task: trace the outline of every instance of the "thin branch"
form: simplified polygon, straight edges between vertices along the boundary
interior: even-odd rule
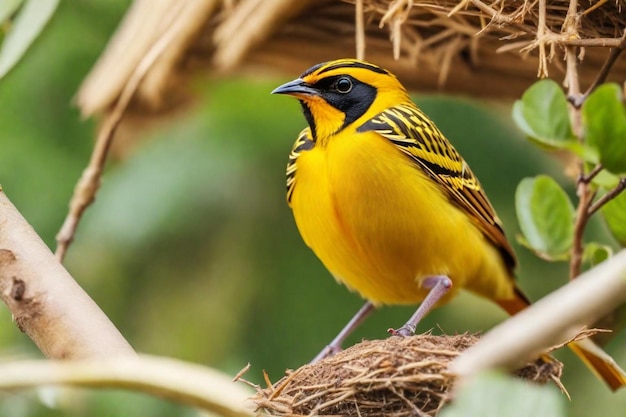
[[[121,115],[114,111],[107,116],[99,131],[94,149],[87,167],[83,172],[75,187],[74,192],[69,207],[69,211],[60,230],[56,236],[57,246],[55,254],[59,262],[63,262],[68,248],[72,241],[79,222],[88,206],[92,204],[95,199],[95,196],[100,186],[100,180],[113,138],[121,120]]]
[[[499,12],[495,10],[490,6],[486,4],[479,0],[470,0],[470,2],[482,12],[486,15],[490,17],[491,21],[495,23],[508,25],[513,28],[519,29],[526,33],[533,33],[534,27],[520,23],[519,16],[514,15],[507,15]]]
[[[593,199],[594,193],[589,190],[588,184],[582,181],[578,181],[578,193],[579,200],[576,212],[574,227],[573,245],[571,250],[570,267],[569,278],[573,279],[580,275],[583,257],[584,248],[583,245],[583,234],[589,218],[588,211]]]
[[[38,235],[16,209],[4,193],[0,189],[0,263],[0,296],[9,308],[18,327],[32,339],[47,358],[68,359],[104,358],[118,356],[133,356],[134,352],[132,348],[102,311],[75,281],[53,255]]]
[[[246,404],[250,393],[240,384],[232,384],[232,378],[213,369],[173,359],[141,355],[136,357],[81,361],[23,361],[0,364],[0,389],[11,390],[36,387],[44,385],[59,384],[83,387],[128,389],[146,393],[179,403],[209,411],[214,415],[229,417],[251,417],[255,415],[251,410],[253,404]]]
[[[587,209],[587,216],[591,216],[600,209],[606,204],[617,196],[626,189],[626,178],[622,178],[616,187],[606,193]]]
[[[585,166],[583,161],[579,159],[577,162],[578,171],[577,192],[579,199],[575,217],[573,243],[570,253],[569,275],[570,279],[576,278],[580,273],[582,264],[583,252],[583,236],[585,227],[588,219],[587,210],[593,199],[593,193],[590,191],[589,184],[582,180],[585,175]],[[577,54],[577,47],[570,45],[565,47],[566,71],[565,83],[568,89],[568,97],[573,98],[581,96],[578,71]],[[578,27],[579,23],[577,14],[578,4],[577,0],[570,0],[567,14],[562,29],[561,35],[565,35],[570,38],[578,38]],[[574,135],[577,137],[579,142],[583,142],[583,138],[581,114],[580,108],[573,106],[569,106],[571,124]]]
[[[573,46],[568,46],[565,48],[566,68],[566,76],[565,80],[568,91],[568,97],[576,97],[580,96],[580,85],[578,73],[577,54],[577,48]],[[582,126],[580,122],[580,117],[577,117],[572,120],[572,127],[576,136],[580,138],[582,133]],[[577,108],[572,110],[575,112],[571,114],[576,114],[580,113]]]
[[[591,183],[591,182],[603,169],[603,168],[602,164],[597,164],[589,173],[585,175],[581,175],[580,179],[578,180],[587,184]]]
[[[618,48],[623,43],[622,38],[592,38],[578,39],[564,38],[560,40],[560,44],[561,43],[568,46],[587,47],[605,47]]]
[[[513,368],[523,361],[545,351],[549,348],[575,336],[582,327],[590,325],[617,307],[626,302],[626,281],[624,277],[626,270],[626,250],[623,250],[613,257],[583,274],[577,278],[496,327],[486,334],[478,343],[467,350],[452,363],[450,371],[463,377],[474,375],[485,369],[502,367]]]
[[[626,28],[623,34],[618,45],[612,48],[609,56],[603,65],[600,71],[592,83],[586,91],[581,98],[580,103],[575,103],[578,107],[582,106],[582,102],[601,84],[605,81],[611,69],[624,49],[626,48]]]
[[[130,77],[113,109],[107,116],[99,131],[95,146],[88,165],[84,171],[75,188],[70,204],[70,208],[62,226],[56,236],[57,246],[55,254],[58,260],[62,262],[69,246],[73,240],[76,230],[84,212],[91,203],[95,200],[95,196],[100,186],[100,180],[109,151],[119,125],[132,98],[149,70],[181,29],[181,24],[175,21],[175,12],[170,21],[168,28],[146,54]]]
[[[593,200],[594,193],[590,192],[589,183],[582,180],[585,176],[584,169],[584,162],[578,159],[577,163],[579,174],[579,179],[577,183],[577,194],[579,198],[575,219],[573,243],[570,255],[570,262],[569,275],[570,279],[574,279],[580,274],[584,249],[583,246],[583,235],[588,219],[587,211]],[[577,67],[576,48],[569,45],[566,49],[566,60],[567,66],[566,73],[569,97],[580,97],[580,88]],[[579,107],[570,106],[570,116],[573,132],[580,142],[583,142],[582,133],[581,112]]]

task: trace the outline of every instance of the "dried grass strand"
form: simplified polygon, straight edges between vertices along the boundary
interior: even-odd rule
[[[479,339],[474,335],[438,336],[425,334],[407,338],[392,337],[384,340],[362,342],[318,363],[306,365],[287,375],[271,387],[257,390],[257,394],[252,399],[259,409],[270,415],[288,416],[331,415],[371,417],[383,415],[392,417],[417,416],[433,417],[450,398],[450,391],[456,378],[447,371],[448,365],[464,350],[475,343]],[[540,360],[527,365],[515,373],[520,377],[540,383],[559,381],[562,366],[557,360]]]

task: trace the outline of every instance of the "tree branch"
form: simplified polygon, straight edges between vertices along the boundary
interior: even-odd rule
[[[467,350],[453,362],[450,371],[463,377],[468,377],[489,368],[502,367],[511,368],[545,351],[551,347],[572,339],[583,327],[593,323],[626,301],[626,250],[622,250],[618,254],[577,278],[496,327],[486,334],[478,343]]]
[[[590,190],[589,185],[585,180],[585,164],[580,158],[577,162],[578,172],[578,178],[576,192],[579,199],[575,218],[573,244],[570,253],[569,275],[570,279],[574,279],[580,274],[583,254],[583,235],[588,219],[587,210],[593,199],[593,194]],[[565,47],[566,73],[565,83],[568,89],[568,96],[574,103],[581,95],[580,84],[578,72],[577,53],[577,46],[570,45]],[[569,39],[578,38],[579,21],[577,0],[570,0],[567,15],[564,22],[561,35],[566,35]],[[583,143],[583,133],[580,106],[570,105],[569,110],[572,130],[579,142]]]
[[[150,69],[170,44],[181,28],[182,23],[174,19],[175,15],[181,11],[182,1],[180,6],[175,10],[167,28],[155,42],[134,70],[126,84],[113,108],[107,115],[99,130],[95,146],[88,165],[83,172],[81,177],[76,185],[70,204],[70,208],[62,226],[56,237],[57,242],[56,257],[62,263],[69,246],[73,240],[76,230],[84,212],[91,203],[95,200],[95,196],[100,186],[100,180],[108,155],[109,150],[119,125],[133,96]]]
[[[588,211],[593,199],[594,193],[590,191],[589,184],[582,180],[582,175],[577,184],[577,192],[579,199],[575,218],[573,243],[571,251],[569,279],[574,279],[580,274],[584,249],[583,240],[584,231],[589,218]],[[582,162],[579,160],[580,170],[583,171]]]
[[[98,388],[118,388],[135,390],[212,412],[219,416],[232,417],[251,417],[255,415],[246,402],[249,396],[248,390],[233,383],[232,378],[212,369],[172,359],[142,355],[135,357],[128,357],[102,360],[74,361],[25,361],[0,364],[0,388],[4,390],[36,387],[41,385],[60,384],[75,386]]]
[[[580,177],[579,180],[587,184],[591,183],[591,182],[603,169],[604,168],[602,164],[597,164],[589,173]]]
[[[56,259],[41,239],[0,189],[0,297],[8,306],[18,327],[29,336],[47,357],[56,359],[75,358],[99,358],[135,354],[132,348],[106,316]]]
[[[611,200],[618,196],[626,187],[626,178],[622,178],[616,187],[606,193],[587,209],[587,216],[591,216]]]

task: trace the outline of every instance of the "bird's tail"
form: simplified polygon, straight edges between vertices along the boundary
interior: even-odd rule
[[[626,374],[614,360],[614,359],[590,339],[586,338],[581,340],[572,342],[567,345],[588,367],[614,391],[626,385]],[[508,314],[513,315],[529,306],[530,302],[522,292],[517,288],[515,288],[515,296],[513,299],[501,300],[495,300]]]

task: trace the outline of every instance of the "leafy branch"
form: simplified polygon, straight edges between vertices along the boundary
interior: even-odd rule
[[[570,264],[570,279],[579,275],[584,261],[593,258],[593,253],[585,250],[590,245],[583,242],[583,235],[589,220],[594,213],[601,212],[611,232],[620,243],[624,242],[626,225],[621,225],[612,218],[617,214],[609,207],[622,204],[623,191],[626,187],[626,144],[622,141],[626,134],[626,116],[621,89],[617,84],[601,84],[583,100],[580,108],[569,103],[563,91],[553,80],[542,80],[531,86],[515,104],[513,110],[513,117],[517,124],[531,140],[546,149],[568,151],[574,155],[577,169],[576,190],[578,201],[575,208],[563,190],[553,179],[543,176],[525,179],[518,188],[516,195],[516,207],[522,233],[522,243],[542,258],[549,260],[568,260]],[[580,97],[578,87],[570,87],[570,94]],[[569,78],[570,86],[576,82],[576,76]]]
[[[573,279],[580,275],[585,263],[593,265],[610,257],[612,250],[607,243],[585,242],[584,234],[591,217],[599,212],[613,236],[622,246],[626,244],[626,195],[622,193],[626,187],[626,114],[622,89],[619,85],[605,82],[613,66],[626,46],[626,30],[610,44],[614,47],[592,83],[583,94],[579,83],[580,46],[570,43],[562,44],[566,66],[565,84],[568,94],[554,81],[545,79],[533,84],[513,106],[513,119],[530,140],[545,149],[568,152],[573,156],[576,173],[575,185],[577,200],[575,206],[559,184],[553,179],[545,175],[524,179],[518,187],[516,194],[516,209],[522,233],[520,242],[544,260],[569,262],[569,278]],[[573,39],[579,38],[580,15],[577,0],[571,0],[561,34]],[[541,1],[539,7],[547,7]],[[537,30],[538,39],[542,32]]]
[[[584,241],[584,233],[591,217],[600,211],[609,230],[621,246],[626,246],[626,172],[626,114],[622,89],[616,84],[605,84],[608,74],[626,45],[626,30],[624,35],[615,41],[613,49],[591,85],[581,94],[578,70],[579,47],[571,43],[562,43],[565,52],[567,97],[557,82],[545,79],[533,84],[513,106],[513,119],[530,140],[545,150],[557,150],[573,154],[577,173],[575,183],[578,200],[575,208],[567,194],[553,178],[543,175],[522,180],[516,191],[516,209],[522,233],[519,241],[541,258],[551,261],[569,261],[570,280],[579,277],[585,260],[592,265],[610,259],[492,330],[481,341],[456,360],[450,369],[462,376],[469,376],[487,368],[513,365],[518,359],[544,350],[559,340],[565,340],[582,326],[600,320],[624,303],[624,272],[626,268],[626,250],[611,258],[611,248],[605,244]],[[577,0],[571,0],[561,34],[571,39],[579,39],[578,32],[580,17]],[[541,35],[550,32],[538,27],[536,43],[541,45]],[[540,14],[545,13],[546,1],[539,0]]]

